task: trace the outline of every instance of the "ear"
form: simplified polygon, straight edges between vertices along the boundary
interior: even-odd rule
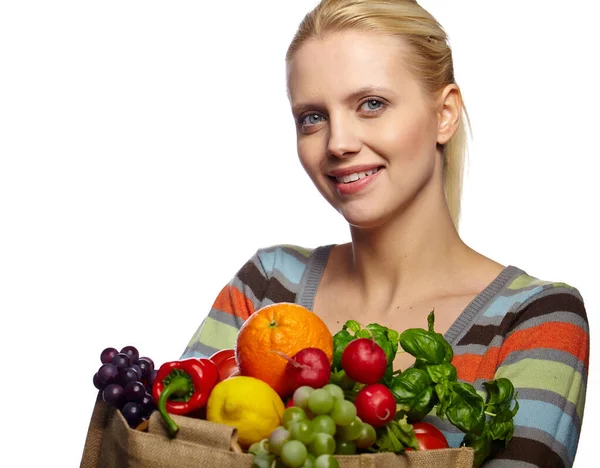
[[[437,143],[444,146],[453,136],[456,132],[458,128],[462,112],[462,100],[459,88],[456,84],[449,84],[440,93],[437,107],[438,111],[438,126]]]

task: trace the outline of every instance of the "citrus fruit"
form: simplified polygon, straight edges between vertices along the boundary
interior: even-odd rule
[[[213,389],[208,400],[206,410],[206,419],[212,422],[223,424],[237,428],[238,441],[242,447],[248,447],[252,444],[268,437],[276,428],[282,424],[282,416],[285,408],[283,402],[277,393],[266,383],[258,379],[242,376],[236,376],[220,382]]]
[[[284,302],[272,304],[264,307],[253,313],[243,324],[238,334],[235,348],[237,361],[241,375],[257,378],[267,383],[281,396],[287,396],[292,392],[287,383],[285,371],[288,362],[281,354],[291,358],[299,351],[306,348],[317,348],[323,350],[331,363],[333,354],[333,338],[325,323],[315,314],[306,308],[297,304]]]

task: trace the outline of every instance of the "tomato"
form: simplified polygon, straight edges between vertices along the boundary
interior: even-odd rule
[[[217,366],[223,361],[234,356],[235,356],[235,350],[233,349],[223,349],[214,353],[210,358],[210,360],[214,362]]]
[[[210,358],[217,366],[219,371],[220,381],[224,380],[231,376],[239,374],[239,368],[238,368],[235,356],[235,351],[232,349],[225,349],[215,352]]]
[[[420,450],[428,450],[444,448],[449,448],[448,443],[443,433],[435,426],[429,423],[423,422],[417,422],[412,424],[419,447]]]

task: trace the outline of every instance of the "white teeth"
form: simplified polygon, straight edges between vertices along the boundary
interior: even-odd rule
[[[356,181],[367,176],[371,175],[375,173],[380,169],[378,168],[374,168],[374,169],[367,171],[359,172],[346,175],[340,177],[336,177],[336,181],[339,183],[348,183]]]

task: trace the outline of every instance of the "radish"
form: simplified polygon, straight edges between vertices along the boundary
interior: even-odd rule
[[[365,384],[373,384],[377,382],[384,376],[387,366],[387,358],[383,349],[376,343],[374,339],[360,338],[352,341],[347,345],[342,354],[341,363],[342,368],[351,379],[357,382]]]
[[[318,348],[304,348],[298,352],[291,358],[282,353],[277,351],[273,351],[288,361],[285,371],[288,387],[288,393],[292,393],[298,388],[302,386],[308,386],[314,389],[320,388],[329,383],[331,374],[329,358],[324,351]]]
[[[385,426],[388,422],[392,420],[396,412],[396,401],[391,391],[384,384],[371,384],[361,389],[357,395],[354,403],[357,410],[357,416],[364,422],[376,427]]]

